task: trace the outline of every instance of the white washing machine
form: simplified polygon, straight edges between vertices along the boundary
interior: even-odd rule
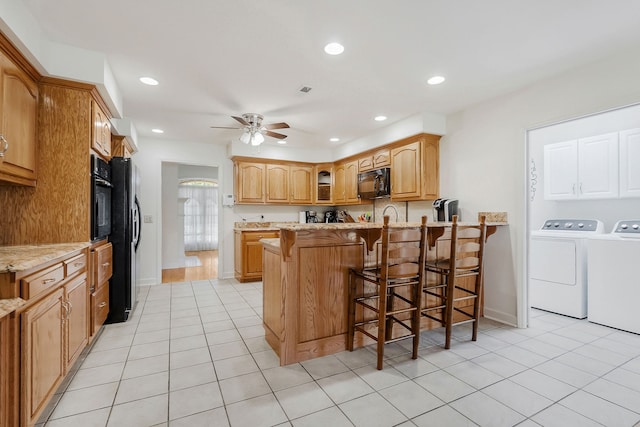
[[[640,298],[640,220],[622,220],[617,222],[611,233],[591,237],[588,242],[589,258],[588,267],[589,281],[588,302],[588,321],[635,333],[640,334],[640,316],[638,316],[638,302]]]
[[[531,307],[581,319],[587,318],[587,237],[604,233],[604,227],[602,221],[590,219],[551,219],[546,221],[540,229],[531,232],[529,251],[529,299]]]

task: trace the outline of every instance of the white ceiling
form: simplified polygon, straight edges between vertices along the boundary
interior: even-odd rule
[[[420,112],[449,114],[481,101],[521,88],[538,80],[640,44],[640,0],[395,0],[179,0],[23,0],[50,40],[106,54],[123,97],[124,115],[133,121],[139,136],[226,144],[241,131],[213,129],[209,126],[236,126],[231,116],[248,112],[263,113],[265,123],[285,121],[292,127],[283,131],[291,147],[331,146],[329,137],[339,137],[342,143],[374,133],[379,128]],[[346,47],[343,56],[328,56],[323,51],[324,44],[337,40]],[[441,86],[426,86],[427,77],[438,74],[447,77]],[[150,75],[160,81],[159,87],[143,86],[137,78]],[[372,120],[380,113],[390,118],[381,124]],[[151,133],[152,127],[166,130],[162,137]],[[307,95],[298,91],[303,85],[314,88]],[[268,145],[276,141],[267,137]]]

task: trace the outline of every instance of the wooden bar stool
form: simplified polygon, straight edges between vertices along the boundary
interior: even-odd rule
[[[445,328],[445,348],[449,350],[451,342],[451,331],[453,325],[473,322],[472,331],[472,342],[477,340],[478,323],[480,314],[480,301],[482,293],[483,279],[483,257],[486,232],[485,216],[481,216],[479,225],[459,225],[457,215],[452,218],[449,258],[425,262],[425,268],[429,277],[423,289],[425,296],[425,304],[421,311],[422,315],[440,322]],[[432,280],[429,273],[435,273],[436,280]]]
[[[347,347],[351,352],[354,346],[355,332],[358,331],[377,342],[377,369],[381,370],[383,366],[384,344],[408,338],[413,338],[413,359],[417,359],[420,333],[420,312],[423,283],[425,272],[424,266],[426,247],[426,216],[423,216],[420,225],[409,227],[405,225],[395,227],[390,225],[388,215],[384,219],[377,265],[370,268],[357,269],[351,268],[349,272],[349,313]],[[394,326],[402,326],[397,332]]]

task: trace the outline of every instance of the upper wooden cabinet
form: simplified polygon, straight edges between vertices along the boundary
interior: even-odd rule
[[[313,200],[312,184],[314,169],[312,165],[276,163],[259,163],[241,160],[243,161],[236,161],[234,166],[236,175],[235,185],[236,203],[243,204],[259,204],[263,203],[278,204],[311,204]]]
[[[436,135],[422,134],[398,142],[391,150],[391,199],[395,201],[430,200],[438,198],[439,190],[439,153],[438,144],[440,137]]]
[[[320,204],[329,205],[333,203],[334,187],[334,169],[333,164],[319,164],[314,167],[315,183],[314,200],[314,204]]]
[[[247,162],[237,162],[235,166],[236,181],[235,179],[236,203],[240,204],[255,203],[264,203],[265,199],[265,178],[266,164]]]
[[[38,88],[36,83],[4,54],[0,50],[0,181],[31,186],[36,186],[36,166],[37,162],[36,151],[37,147],[36,140],[38,96]]]
[[[360,202],[358,195],[357,178],[358,180],[358,159],[336,165],[334,204],[356,204]]]
[[[91,148],[108,161],[112,156],[111,151],[111,125],[107,116],[95,100],[92,103],[92,115],[93,121],[91,143]]]
[[[389,149],[382,149],[359,159],[358,162],[358,168],[359,172],[362,172],[383,167],[387,167],[391,164],[390,151]]]
[[[313,195],[312,186],[314,171],[313,166],[291,165],[289,177],[290,197],[289,202],[292,204],[311,204],[313,201]]]
[[[289,199],[289,166],[278,164],[266,164],[266,171],[267,175],[266,184],[267,189],[266,194],[266,203],[288,203]]]

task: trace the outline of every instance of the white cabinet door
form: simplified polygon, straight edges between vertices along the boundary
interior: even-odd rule
[[[640,128],[636,128],[620,132],[619,151],[620,183],[620,197],[624,198],[635,197],[640,197]]]
[[[578,197],[584,199],[593,199],[614,198],[618,197],[618,132],[578,139]]]
[[[577,189],[578,181],[578,169],[577,156],[578,144],[576,140],[569,141],[550,144],[544,146],[544,198],[547,200],[559,200],[574,199],[578,197]]]

